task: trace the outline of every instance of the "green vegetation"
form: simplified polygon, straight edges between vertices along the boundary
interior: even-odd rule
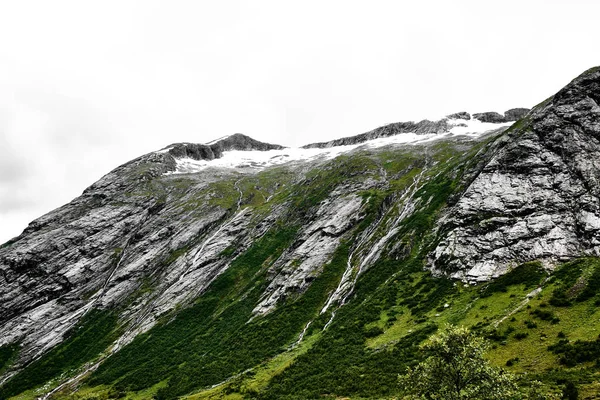
[[[43,384],[64,373],[75,370],[87,362],[92,360],[105,350],[117,337],[117,316],[112,312],[93,310],[84,317],[81,321],[65,334],[65,340],[42,357],[31,364],[21,372],[12,378],[0,388],[0,398],[5,399]]]
[[[413,368],[409,368],[406,374],[400,377],[400,383],[403,391],[415,399],[430,399],[449,400],[472,399],[491,400],[514,399],[517,394],[516,380],[512,374],[505,373],[498,368],[491,365],[483,356],[486,349],[486,343],[467,329],[449,326],[439,333],[434,335],[421,347],[424,354],[427,358]]]
[[[263,318],[258,318],[247,324],[252,315],[252,310],[265,288],[264,271],[292,241],[296,233],[295,228],[281,227],[264,236],[245,253],[238,257],[227,271],[214,281],[208,290],[193,307],[180,312],[172,322],[160,326],[141,336],[119,353],[107,360],[91,379],[90,384],[107,384],[115,381],[117,390],[135,391],[151,386],[169,377],[168,385],[157,392],[158,399],[174,398],[197,388],[216,384],[235,374],[251,368],[280,353],[296,339],[298,334],[309,321],[317,315],[329,292],[334,289],[344,270],[348,247],[341,245],[332,260],[301,297],[289,299],[274,312]]]
[[[215,280],[208,290],[193,307],[183,310],[169,323],[158,326],[146,334],[139,337],[132,343],[106,362],[91,379],[92,384],[117,382],[117,388],[136,391],[156,384],[169,376],[176,376],[170,380],[168,388],[163,389],[161,396],[166,396],[168,392],[184,393],[199,386],[214,384],[250,366],[261,356],[251,351],[235,356],[224,351],[227,347],[220,344],[237,347],[241,345],[240,330],[246,330],[253,335],[259,333],[252,329],[255,325],[245,325],[264,284],[254,279],[255,275],[269,265],[291,242],[297,231],[292,227],[282,227],[264,236],[234,262],[230,268]],[[203,375],[204,381],[186,382],[183,377]],[[245,339],[265,344],[258,336],[252,336]],[[279,345],[270,349],[272,355],[279,350]],[[243,299],[237,300],[243,294]]]
[[[487,284],[473,286],[434,276],[423,270],[428,256],[443,232],[434,232],[436,218],[466,181],[465,173],[484,157],[486,147],[494,145],[494,137],[465,152],[463,143],[438,143],[430,147],[359,153],[351,157],[339,157],[299,176],[281,167],[250,176],[228,175],[220,182],[187,192],[188,181],[173,181],[177,188],[166,190],[192,219],[194,214],[219,209],[225,219],[232,215],[241,196],[241,207],[252,207],[256,219],[270,213],[276,207],[286,204],[288,212],[245,252],[232,243],[219,255],[234,261],[189,308],[179,308],[163,318],[160,323],[106,360],[75,394],[62,393],[58,398],[72,399],[143,398],[172,399],[188,395],[190,399],[230,399],[397,398],[403,394],[397,376],[417,370],[427,358],[422,345],[444,325],[464,326],[491,342],[484,359],[478,349],[474,355],[488,376],[503,367],[516,376],[519,387],[533,387],[528,398],[548,398],[547,390],[592,397],[600,393],[599,339],[600,325],[600,259],[585,258],[567,263],[549,275],[538,262],[521,264],[502,277]],[[379,184],[357,194],[364,199],[360,219],[342,239],[332,258],[312,280],[308,289],[291,293],[271,314],[256,317],[252,312],[263,294],[273,273],[270,269],[282,252],[299,245],[298,232],[337,186],[370,179]],[[110,340],[67,360],[59,354],[72,355],[68,348],[82,348],[75,339],[91,342],[84,329],[6,384],[0,394],[12,395],[40,385],[62,373],[66,376],[109,346]],[[410,190],[412,211],[398,225],[379,259],[360,275],[351,296],[342,307],[320,312],[346,270],[349,254],[361,255],[387,232],[408,204],[403,196]],[[167,266],[188,250],[184,247],[164,255],[163,266]],[[96,338],[113,335],[116,319],[111,327],[98,325]],[[375,240],[359,246],[361,234],[369,230]],[[140,286],[138,294],[153,289],[149,278]],[[296,345],[299,335],[309,325],[303,340]],[[0,347],[0,361],[15,355],[4,356],[5,349]],[[84,326],[94,323],[86,318]]]
[[[570,367],[573,367],[579,364],[590,363],[594,362],[596,367],[600,367],[600,336],[593,341],[583,341],[579,340],[572,343],[565,339],[561,339],[555,344],[547,347],[549,350],[556,354],[560,355],[559,362],[563,365]]]
[[[519,265],[506,274],[505,274],[483,286],[480,292],[481,297],[488,297],[495,293],[502,292],[507,292],[509,286],[520,284],[524,285],[526,289],[534,288],[542,283],[543,280],[547,277],[547,273],[539,262],[530,262]]]
[[[0,347],[0,373],[4,372],[11,364],[17,354],[19,349],[19,345],[4,345]]]
[[[550,305],[561,307],[569,306],[574,302],[582,302],[594,297],[600,300],[600,260],[595,258],[583,258],[568,263],[554,273],[554,277],[561,282],[553,292],[552,296],[549,301]]]

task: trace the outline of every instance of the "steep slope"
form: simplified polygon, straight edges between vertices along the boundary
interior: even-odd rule
[[[294,149],[262,143],[238,134],[207,144],[175,144],[127,163],[111,172],[69,204],[31,223],[25,232],[0,248],[0,349],[1,399],[21,394],[20,398],[117,398],[128,396],[169,399],[189,394],[192,398],[319,398],[325,395],[377,398],[397,396],[396,375],[417,359],[416,346],[444,322],[470,325],[499,342],[496,362],[503,364],[525,344],[539,353],[539,357],[522,351],[523,361],[513,367],[519,372],[541,372],[532,360],[542,357],[547,366],[572,344],[564,342],[554,353],[532,336],[518,339],[511,332],[535,318],[546,333],[569,329],[573,338],[591,344],[595,336],[591,329],[573,327],[583,319],[597,320],[594,289],[600,272],[596,259],[579,260],[560,268],[552,280],[545,280],[549,271],[562,261],[596,253],[598,236],[593,223],[598,202],[595,164],[600,72],[593,68],[509,128],[507,121],[523,114],[524,110],[509,110],[498,124],[485,117],[458,113],[437,121],[392,124],[352,138]],[[503,277],[481,288],[446,279],[483,280],[506,273]],[[576,375],[589,381],[597,371],[589,367]],[[554,385],[561,376],[545,373],[541,378]],[[528,303],[536,305],[537,315],[526,310]]]
[[[231,242],[223,241],[233,234],[243,235],[250,216],[233,215],[233,205],[237,204],[240,190],[232,180],[233,171],[226,171],[183,179],[164,175],[176,169],[176,155],[197,156],[204,154],[197,149],[210,149],[212,157],[220,157],[225,150],[278,148],[282,146],[265,145],[241,135],[235,135],[209,146],[174,145],[166,152],[151,153],[124,165],[102,178],[71,203],[32,222],[22,235],[5,244],[0,251],[2,286],[0,311],[2,344],[20,342],[22,349],[20,357],[24,362],[36,357],[60,341],[63,334],[92,309],[120,307],[134,292],[145,292],[135,296],[138,301],[128,305],[120,319],[128,321],[129,331],[140,326],[153,325],[147,319],[168,309],[203,290],[223,265],[217,256]],[[173,262],[189,245],[192,251],[177,263]]]
[[[439,273],[448,273],[467,280],[486,280],[502,274],[517,263],[536,260],[542,261],[545,267],[551,269],[559,262],[586,255],[600,256],[600,210],[599,205],[600,185],[600,93],[600,71],[593,69],[580,76],[554,96],[537,107],[502,139],[500,146],[454,206],[448,209],[440,224],[444,239],[432,254],[432,268]]]

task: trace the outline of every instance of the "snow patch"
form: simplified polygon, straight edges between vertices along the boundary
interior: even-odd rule
[[[163,154],[169,152],[173,147],[174,146],[170,146],[168,147],[167,147],[163,149],[157,151],[154,153]]]
[[[388,137],[374,139],[366,142],[350,145],[337,146],[328,148],[286,148],[277,150],[259,151],[224,151],[221,158],[210,160],[197,160],[189,158],[176,158],[177,167],[175,171],[170,172],[166,174],[194,173],[209,168],[234,168],[250,170],[261,170],[273,166],[298,161],[330,160],[338,156],[360,148],[366,149],[377,148],[392,145],[416,145],[460,135],[475,137],[492,130],[509,125],[513,123],[486,123],[476,120],[449,119],[447,123],[453,127],[449,131],[441,134],[420,134],[407,132]],[[223,137],[206,144],[215,143],[227,137]]]
[[[497,129],[501,127],[507,127],[513,124],[514,122],[497,123],[493,123],[483,122],[473,118],[469,120],[459,119],[448,119],[448,124],[453,126],[449,132],[454,135],[462,135],[477,136],[489,131]]]
[[[210,141],[204,144],[208,145],[211,145],[216,143],[222,140],[224,140],[232,136],[233,135],[226,135],[221,137],[220,137],[214,140]]]

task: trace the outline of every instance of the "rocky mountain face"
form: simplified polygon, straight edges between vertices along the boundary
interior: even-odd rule
[[[577,78],[553,97],[537,107],[498,141],[498,147],[455,204],[446,211],[440,226],[445,236],[431,256],[432,268],[438,272],[451,273],[453,277],[471,280],[486,280],[504,273],[512,266],[524,261],[539,260],[550,270],[559,262],[583,255],[600,255],[600,224],[599,193],[600,165],[600,109],[598,105],[600,72],[594,70]]]
[[[584,256],[600,256],[599,160],[600,142],[600,69],[592,69],[580,76],[553,97],[531,110],[513,109],[503,115],[456,113],[438,121],[405,122],[388,125],[354,137],[304,146],[311,157],[289,161],[282,146],[266,144],[237,133],[208,144],[177,143],[117,167],[68,204],[32,222],[22,234],[0,247],[0,399],[30,391],[32,397],[73,398],[80,384],[99,390],[98,398],[117,398],[134,391],[162,398],[176,398],[202,388],[225,387],[249,397],[294,398],[289,385],[306,390],[298,399],[330,393],[341,395],[363,393],[338,381],[349,374],[378,388],[361,396],[381,396],[386,385],[396,381],[397,371],[380,369],[410,360],[409,351],[432,332],[437,317],[463,294],[460,282],[481,282],[512,272],[526,262],[540,262],[539,274],[554,270],[560,263]],[[231,168],[215,162],[243,152],[268,160]],[[267,384],[253,381],[256,370],[268,375]],[[450,319],[453,324],[467,316],[469,307]],[[338,360],[328,373],[322,372],[334,356]],[[321,376],[308,392],[308,377]],[[391,351],[371,350],[381,342]],[[180,168],[186,162],[196,168]]]

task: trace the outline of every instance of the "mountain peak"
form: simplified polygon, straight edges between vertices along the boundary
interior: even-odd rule
[[[195,160],[213,160],[222,157],[224,151],[256,151],[279,150],[285,148],[282,146],[258,141],[246,135],[237,132],[236,134],[225,136],[214,141],[208,142],[207,144],[191,143],[174,143],[159,152],[171,154],[170,155],[177,159],[182,158],[187,158]]]
[[[259,151],[276,150],[280,150],[284,148],[284,146],[262,142],[256,140],[246,135],[239,133],[235,133],[235,134],[224,137],[209,145],[218,147],[223,151],[231,151],[235,150],[242,151],[250,151],[254,150]]]

